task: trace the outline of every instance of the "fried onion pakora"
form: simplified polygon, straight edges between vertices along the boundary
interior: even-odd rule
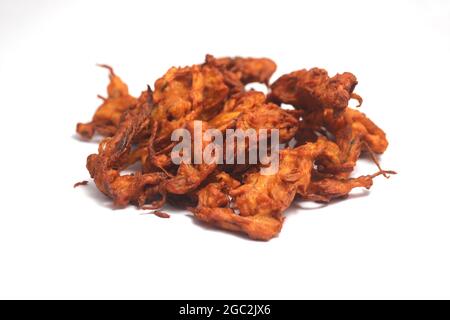
[[[215,58],[211,55],[207,55],[205,61],[205,65],[213,66],[221,71],[227,84],[231,87],[232,92],[236,93],[244,91],[245,84],[246,85],[254,82],[268,85],[271,77],[276,70],[277,67],[274,61],[266,58],[245,58],[239,57],[231,58],[227,57],[223,58]]]
[[[99,95],[99,97],[103,102],[95,113],[91,122],[87,123],[78,123],[76,131],[82,137],[86,139],[91,139],[96,132],[104,136],[111,136],[115,134],[120,123],[122,114],[129,109],[134,107],[137,101],[138,100],[129,94],[128,87],[115,73],[111,67],[106,65],[98,65],[110,71],[109,79],[110,77],[110,82],[107,89],[108,96],[105,98]]]
[[[325,203],[348,196],[356,188],[371,189],[375,176],[387,176],[396,172],[381,169],[377,156],[384,153],[388,146],[387,134],[362,112],[349,107],[349,101],[355,98],[361,106],[362,98],[353,92],[358,82],[353,74],[346,72],[330,77],[324,69],[299,70],[282,76],[270,85],[270,79],[276,70],[276,63],[267,58],[215,57],[207,55],[204,63],[185,67],[172,67],[154,83],[154,92],[149,86],[137,99],[131,96],[126,85],[109,66],[99,65],[110,71],[108,95],[95,113],[91,122],[77,125],[77,133],[89,140],[96,132],[106,137],[99,143],[98,153],[90,155],[87,160],[87,168],[98,189],[113,200],[115,206],[122,207],[133,204],[144,210],[154,210],[153,215],[168,219],[168,214],[159,210],[167,202],[190,210],[198,221],[226,230],[243,234],[254,240],[270,240],[279,234],[285,220],[284,212],[296,201],[315,201]],[[244,152],[248,153],[254,149],[260,154],[264,151],[277,159],[277,171],[264,173],[268,165],[262,158],[252,163],[247,156],[243,163],[238,163],[238,147],[233,144],[231,151],[231,163],[215,161],[219,158],[228,159],[225,150],[229,142],[225,137],[231,129],[246,132],[257,132],[256,145],[250,147],[250,140],[244,140]],[[368,153],[378,167],[378,173],[357,177],[350,176],[363,153]],[[199,149],[178,153],[178,162],[174,157],[177,141],[173,140],[174,133],[181,129],[189,133],[189,140],[192,145],[199,143]],[[214,149],[212,162],[204,161],[203,156],[217,138],[206,133],[215,129],[223,142],[223,149]],[[275,151],[259,141],[275,130],[278,134],[279,148]],[[254,82],[264,84],[270,89],[268,94],[246,89],[246,85]],[[201,125],[200,140],[196,134],[196,123]],[[201,163],[195,162],[197,152],[201,152]],[[287,110],[283,105],[292,105],[294,110]]]
[[[327,109],[335,110],[338,113],[347,108],[349,100],[353,98],[358,100],[361,106],[363,99],[353,92],[358,82],[356,78],[353,74],[346,72],[342,74],[338,74],[331,78],[325,70],[317,68],[307,70],[301,70],[282,76],[271,85],[271,93],[268,99],[276,103],[283,103],[292,105],[297,108],[302,109],[308,112]]]

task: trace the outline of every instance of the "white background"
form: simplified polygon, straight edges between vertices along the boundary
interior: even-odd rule
[[[450,1],[315,1],[307,4],[299,1],[64,1],[0,0],[0,89],[1,123],[0,292],[0,298],[256,298],[450,298],[450,239],[448,122],[449,112]],[[389,180],[378,177],[370,194],[358,190],[352,198],[323,207],[304,203],[289,210],[281,236],[269,242],[256,242],[198,225],[187,212],[170,210],[172,219],[161,219],[134,209],[112,210],[111,202],[92,185],[73,189],[72,183],[89,178],[84,164],[86,156],[96,151],[97,144],[79,142],[74,135],[76,122],[89,120],[99,102],[95,94],[105,94],[107,72],[95,67],[96,62],[112,64],[136,96],[173,65],[187,65],[201,62],[206,53],[217,55],[266,56],[275,60],[279,67],[275,77],[292,70],[317,66],[325,68],[331,73],[350,71],[358,76],[357,92],[365,98],[363,110],[389,134],[390,147],[382,159],[383,168],[396,170],[400,173]],[[363,162],[357,173],[372,173],[377,170],[372,164]]]

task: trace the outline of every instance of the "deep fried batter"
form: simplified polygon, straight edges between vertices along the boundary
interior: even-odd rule
[[[136,99],[129,94],[127,85],[115,74],[113,69],[106,65],[98,65],[101,67],[108,69],[110,73],[109,78],[111,79],[107,89],[108,96],[105,98],[98,96],[104,101],[95,113],[91,122],[83,124],[78,122],[76,132],[86,139],[91,139],[96,132],[97,132],[104,136],[111,136],[115,134],[119,125],[123,113],[129,109],[134,107],[137,101]]]
[[[276,103],[281,103],[290,104],[297,108],[302,109],[308,112],[326,109],[333,109],[338,113],[346,108],[350,99],[353,98],[358,99],[361,105],[362,99],[352,92],[358,83],[356,78],[353,74],[346,72],[342,74],[338,74],[331,78],[328,75],[327,71],[318,68],[314,68],[309,70],[304,69],[290,73],[281,77],[271,85],[271,93],[268,99]]]
[[[213,173],[217,166],[217,161],[210,164],[204,161],[200,164],[193,164],[194,154],[195,150],[192,151],[190,163],[181,163],[178,169],[176,176],[166,181],[164,187],[169,193],[178,194],[186,194],[193,191],[212,173]],[[202,123],[202,136],[203,138],[201,151],[203,151],[206,146],[212,142],[212,140],[203,134],[209,128],[207,123]],[[194,122],[189,122],[185,127],[192,133],[191,136],[193,140],[196,136],[193,134],[194,128]],[[202,153],[201,157],[203,157]]]
[[[277,66],[272,60],[265,58],[243,58],[239,57],[231,58],[227,57],[223,58],[215,58],[211,55],[207,55],[205,61],[205,65],[213,66],[218,69],[223,73],[226,83],[230,86],[233,93],[243,92],[245,85],[254,82],[268,85],[271,77],[276,70]]]
[[[284,218],[282,214],[291,204],[298,190],[305,193],[309,187],[315,158],[326,157],[335,162],[339,162],[338,156],[339,152],[338,148],[335,144],[324,139],[320,139],[315,143],[310,143],[294,149],[283,150],[280,155],[280,166],[278,172],[272,175],[263,175],[259,173],[248,174],[243,185],[231,191],[229,195],[234,198],[235,208],[239,215],[231,209],[220,208],[227,204],[224,200],[216,207],[211,207],[211,202],[200,201],[199,206],[195,212],[196,217],[201,220],[232,231],[239,231],[247,234],[250,238],[258,240],[267,240],[276,236],[281,229]],[[220,195],[219,190],[214,186],[208,186],[204,193],[213,192]],[[222,195],[222,199],[226,199],[226,195]],[[207,194],[202,198],[208,198]],[[213,198],[219,198],[216,194]]]
[[[127,162],[133,144],[137,142],[136,138],[143,134],[143,132],[150,130],[151,122],[151,115],[152,104],[148,103],[144,103],[139,105],[134,109],[128,111],[125,115],[116,134],[111,138],[107,138],[100,143],[98,153],[89,156],[87,162],[87,167],[99,190],[114,200],[114,204],[119,207],[123,207],[127,205],[131,202],[142,206],[146,204],[148,200],[153,200],[157,196],[163,194],[159,187],[166,175],[160,172],[144,173],[137,172],[134,174],[120,175],[121,169],[125,169],[124,167]]]
[[[380,175],[389,174],[397,174],[393,171],[378,171],[376,174],[347,179],[343,178],[329,177],[312,180],[307,191],[301,195],[304,199],[322,202],[329,202],[333,199],[346,197],[355,188],[362,188],[369,189],[372,187],[374,178]]]
[[[152,213],[166,219],[170,215],[158,210],[167,202],[190,209],[198,220],[219,228],[243,234],[254,240],[270,240],[278,235],[285,219],[283,213],[296,199],[327,202],[348,196],[354,188],[371,188],[374,177],[396,173],[382,170],[375,154],[383,154],[388,146],[386,134],[364,114],[348,107],[350,99],[363,100],[354,91],[358,81],[353,74],[346,72],[330,78],[325,70],[316,68],[292,72],[281,77],[271,85],[269,94],[246,89],[247,84],[257,82],[268,85],[277,65],[272,60],[264,58],[216,58],[208,54],[204,63],[187,67],[171,68],[155,82],[155,90],[146,89],[137,100],[129,94],[127,85],[116,75],[110,66],[101,65],[110,71],[109,95],[95,113],[91,123],[77,125],[77,133],[89,139],[97,132],[107,137],[99,144],[98,153],[88,156],[87,167],[98,189],[113,200],[116,206],[124,207],[131,203],[145,210],[157,210]],[[189,160],[179,163],[173,160],[175,143],[171,138],[174,131],[181,128],[188,129],[192,144],[200,142],[201,158],[214,139],[204,133],[209,129],[215,129],[227,146],[226,134],[228,130],[256,131],[258,142],[263,138],[262,128],[268,133],[278,130],[280,144],[278,170],[269,174],[262,172],[266,165],[261,160],[236,164],[237,146],[230,150],[233,163],[195,162],[196,150],[178,156]],[[380,169],[376,174],[352,178],[351,174],[363,152],[368,153]],[[201,122],[201,142],[195,134],[195,121]],[[216,149],[212,157],[225,156],[225,150]],[[291,104],[296,110],[285,110],[281,104]],[[251,151],[249,142],[245,140],[245,152]],[[258,143],[256,151],[269,151],[264,148]],[[83,182],[74,186],[87,184]]]

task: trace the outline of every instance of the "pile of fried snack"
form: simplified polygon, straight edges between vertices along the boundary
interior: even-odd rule
[[[87,168],[98,189],[114,201],[115,206],[122,207],[132,204],[146,210],[154,210],[158,216],[167,217],[160,209],[166,202],[190,210],[197,219],[212,226],[244,234],[255,240],[268,240],[278,235],[282,227],[284,219],[283,213],[295,199],[323,202],[345,197],[356,187],[370,188],[376,176],[396,173],[391,171],[383,171],[376,160],[376,154],[382,154],[388,145],[385,133],[361,112],[347,106],[352,98],[361,105],[363,99],[353,92],[358,81],[354,75],[347,72],[330,77],[324,69],[299,70],[282,76],[270,85],[269,81],[277,66],[272,60],[264,58],[216,58],[208,54],[204,63],[187,67],[169,69],[165,75],[156,81],[153,90],[149,87],[137,98],[131,96],[126,85],[109,66],[101,65],[111,73],[107,97],[99,97],[104,101],[95,113],[91,122],[77,125],[77,133],[85,139],[91,139],[96,133],[105,137],[100,143],[97,154],[90,155],[87,160]],[[192,130],[195,119],[202,121],[202,129],[215,128],[224,132],[228,129],[279,129],[280,142],[285,146],[280,152],[278,172],[270,175],[261,175],[260,164],[173,164],[170,152],[175,145],[170,136],[175,129],[182,128]],[[361,154],[367,154],[378,165],[378,172],[373,175],[350,177]],[[246,89],[250,83],[260,83],[268,86],[268,94]],[[138,169],[131,173],[122,173],[131,166]],[[201,141],[205,145],[211,141]]]

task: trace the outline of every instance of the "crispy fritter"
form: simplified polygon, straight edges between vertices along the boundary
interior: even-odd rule
[[[233,93],[243,92],[245,85],[255,82],[268,85],[271,77],[276,70],[277,66],[272,60],[265,58],[245,58],[239,57],[231,58],[227,57],[223,58],[215,58],[211,55],[207,55],[205,61],[205,65],[213,66],[218,69],[223,73],[226,82],[231,88]]]
[[[308,112],[327,109],[331,109],[339,112],[347,108],[350,98],[357,98],[362,104],[362,99],[353,92],[358,82],[356,78],[353,74],[346,72],[342,74],[338,74],[331,78],[328,75],[327,70],[316,68],[308,70],[304,69],[287,74],[281,77],[271,85],[271,92],[269,100],[279,104],[283,103],[292,105],[298,109],[302,109]]]
[[[96,132],[104,136],[111,136],[115,134],[120,123],[121,117],[123,113],[136,105],[137,99],[133,97],[129,94],[128,87],[114,72],[112,68],[106,65],[98,65],[101,67],[108,69],[110,73],[109,78],[111,79],[107,89],[108,96],[106,98],[99,96],[103,101],[103,102],[95,113],[91,122],[87,123],[78,123],[76,131],[81,136],[86,139],[91,139]]]
[[[211,201],[200,201],[199,206],[194,212],[198,219],[228,230],[246,233],[250,238],[258,240],[268,240],[274,237],[280,232],[284,219],[282,214],[291,204],[298,190],[306,193],[310,183],[315,159],[322,157],[326,157],[335,162],[339,162],[338,156],[339,152],[338,148],[335,144],[324,139],[320,139],[315,143],[310,143],[294,149],[288,149],[281,151],[279,169],[274,175],[264,175],[258,172],[247,176],[242,186],[230,191],[229,195],[234,198],[235,209],[239,215],[230,208],[222,208],[229,203],[222,201],[216,206],[211,206]],[[226,199],[225,197],[214,184],[201,192],[206,200],[210,197]],[[214,192],[214,196],[207,194]]]
[[[152,120],[150,116],[152,108],[152,104],[148,103],[144,103],[129,111],[125,115],[116,134],[111,138],[107,138],[100,143],[98,153],[89,156],[87,160],[87,167],[98,189],[106,195],[112,198],[116,206],[120,207],[124,207],[130,203],[134,203],[140,206],[144,205],[150,200],[156,200],[155,198],[164,193],[159,187],[167,175],[160,172],[143,173],[139,172],[132,174],[121,175],[120,171],[125,169],[133,144],[137,142],[136,139],[146,131],[150,131]]]
[[[395,174],[395,171],[380,171],[375,174],[363,176],[355,178],[347,178],[347,179],[332,177],[327,177],[311,181],[307,191],[301,195],[304,199],[322,202],[329,202],[334,199],[347,197],[354,188],[361,188],[370,189],[373,184],[373,179],[378,176],[384,174]]]
[[[388,146],[386,134],[363,113],[348,107],[350,99],[363,100],[354,91],[358,81],[353,74],[346,72],[330,78],[325,70],[316,68],[296,71],[283,76],[271,85],[269,94],[246,89],[247,83],[258,82],[268,86],[277,64],[267,58],[216,58],[208,54],[204,63],[187,67],[171,68],[155,82],[154,91],[148,87],[137,99],[131,96],[126,85],[109,66],[101,65],[110,71],[108,95],[95,113],[91,123],[77,125],[77,133],[89,140],[96,132],[107,137],[99,144],[98,153],[88,156],[87,168],[98,189],[113,200],[116,207],[125,207],[131,203],[145,210],[154,210],[155,215],[166,219],[170,215],[158,210],[167,202],[191,210],[197,220],[221,229],[240,233],[256,240],[269,240],[279,235],[285,219],[284,213],[296,199],[328,202],[334,199],[347,197],[354,188],[371,188],[374,177],[396,173],[381,169],[376,154],[383,154]],[[257,152],[268,151],[278,160],[278,170],[266,173],[267,164],[260,159],[252,163],[247,156],[244,163],[236,164],[239,156],[237,146],[225,138],[229,129],[257,133],[257,144],[252,146]],[[180,163],[174,160],[176,142],[172,141],[172,134],[178,129],[188,129],[192,145],[200,142],[200,147],[177,155],[186,161]],[[376,174],[352,178],[351,174],[363,152],[369,153],[379,170]],[[224,149],[212,149],[212,159],[231,157],[232,163],[205,162],[204,155],[216,138],[204,134],[214,128],[225,143]],[[264,137],[261,130],[269,134],[278,129],[281,150],[277,153],[266,144],[259,144]],[[244,152],[255,151],[246,137]],[[195,133],[195,126],[201,122],[201,141]],[[230,155],[224,153],[228,143],[234,145]],[[286,110],[281,104],[291,104],[295,110]],[[196,162],[200,153],[201,163]]]
[[[217,166],[217,161],[210,164],[203,160],[201,164],[194,164],[195,151],[193,148],[189,163],[182,162],[178,169],[176,176],[166,181],[164,185],[165,190],[170,193],[179,195],[186,194],[195,190],[209,175],[213,173]],[[205,147],[213,141],[209,138],[205,137],[204,132],[209,129],[207,123],[202,123],[202,138],[203,138],[201,151],[203,152]],[[191,122],[186,125],[186,129],[192,132],[191,136],[193,140],[195,137],[193,133],[194,129],[194,123]],[[203,153],[199,156],[203,158]]]

